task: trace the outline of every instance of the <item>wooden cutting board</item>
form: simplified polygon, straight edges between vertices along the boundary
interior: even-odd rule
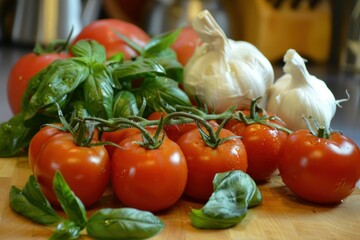
[[[193,202],[187,199],[182,199],[173,207],[156,215],[164,221],[166,226],[162,232],[152,239],[200,240],[259,239],[284,239],[299,240],[308,239],[355,240],[360,239],[360,188],[340,204],[327,206],[311,204],[297,199],[284,185],[279,177],[275,176],[268,182],[258,186],[263,196],[263,203],[257,207],[249,210],[248,214],[242,222],[234,227],[223,230],[200,230],[192,227],[188,215],[190,208],[200,208],[201,204]],[[31,174],[26,157],[20,158],[0,158],[0,239],[48,239],[52,232],[51,228],[36,224],[15,213],[10,209],[8,197],[11,185],[22,188]],[[100,207],[121,207],[121,205],[113,196],[110,188],[104,195],[103,199],[89,213]],[[84,236],[80,239],[90,239]]]

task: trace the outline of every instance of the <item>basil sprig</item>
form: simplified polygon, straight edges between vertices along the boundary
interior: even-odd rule
[[[36,179],[32,174],[22,191],[13,185],[10,192],[10,206],[16,213],[20,214],[33,221],[42,224],[56,226],[50,239],[79,239],[82,230],[86,229],[89,236],[99,239],[144,239],[149,238],[159,233],[164,227],[164,223],[158,218],[150,212],[129,208],[120,208],[114,209],[108,208],[97,210],[88,218],[85,207],[81,201],[70,188],[63,177],[60,172],[56,172],[53,181],[53,188],[59,202],[67,217],[66,219],[60,217],[43,194]]]
[[[238,170],[217,174],[216,175],[213,181],[214,191],[207,203],[200,209],[192,209],[190,214],[191,224],[197,228],[212,229],[227,228],[235,225],[241,222],[246,215],[248,208],[254,207],[260,204],[262,200],[262,196],[253,179],[247,174],[239,170]]]
[[[135,97],[137,106],[132,105],[133,110],[144,108],[144,111],[133,111],[139,114],[147,114],[153,111],[171,111],[177,105],[191,106],[191,102],[185,93],[179,88],[178,83],[182,82],[182,67],[171,47],[179,34],[179,30],[153,37],[144,48],[138,48],[140,56],[131,60],[125,60],[121,57],[117,57],[107,60],[105,48],[94,40],[80,40],[70,50],[73,57],[56,60],[30,79],[22,100],[22,112],[12,118],[8,121],[0,124],[0,157],[7,157],[14,156],[27,147],[30,141],[41,125],[52,122],[58,121],[58,105],[67,118],[78,114],[107,119],[117,117],[120,110],[128,106],[119,106],[119,103],[133,103],[133,94]],[[114,99],[118,92],[124,90],[128,91],[132,94],[127,94],[131,99],[121,101]],[[134,87],[133,81],[143,80],[142,85]],[[133,42],[131,46],[136,47]]]

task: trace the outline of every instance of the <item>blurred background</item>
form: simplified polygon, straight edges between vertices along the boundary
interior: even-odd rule
[[[189,25],[193,17],[201,10],[208,9],[213,15],[228,37],[238,40],[249,41],[259,48],[269,60],[273,62],[280,61],[287,49],[293,48],[306,58],[316,63],[340,65],[348,47],[346,42],[349,35],[350,20],[360,22],[360,18],[356,16],[351,17],[358,1],[353,0],[217,0],[0,0],[0,44],[5,45],[33,46],[36,41],[48,41],[54,38],[66,38],[71,28],[74,28],[74,36],[84,26],[95,19],[104,18],[119,18],[133,23],[139,26],[152,36],[179,27]],[[355,37],[359,38],[360,23],[355,28]]]

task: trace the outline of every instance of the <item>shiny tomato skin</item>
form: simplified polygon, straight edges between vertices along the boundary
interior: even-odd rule
[[[36,160],[37,157],[41,151],[43,144],[47,142],[48,140],[53,138],[56,136],[61,136],[63,133],[56,128],[48,125],[40,129],[37,134],[35,134],[31,141],[29,145],[28,155],[28,159],[31,170],[34,171],[34,167]],[[57,124],[57,126],[61,127],[61,124]]]
[[[150,150],[140,146],[137,142],[142,140],[141,134],[136,134],[123,140],[120,144],[123,148],[116,149],[112,157],[111,164],[112,173],[111,182],[114,192],[118,199],[127,206],[154,212],[166,209],[170,207],[176,203],[182,195],[187,181],[187,166],[185,158],[179,146],[174,142],[165,136],[162,145],[156,149]]]
[[[8,99],[11,111],[15,114],[19,113],[21,111],[21,107],[22,97],[27,87],[27,85],[30,79],[47,66],[54,61],[58,59],[68,58],[70,55],[67,53],[46,53],[38,55],[32,52],[26,54],[19,58],[15,64],[11,68],[7,84],[7,91]]]
[[[79,197],[86,207],[91,206],[99,200],[109,184],[110,178],[110,161],[106,150],[104,146],[86,147],[81,147],[76,145],[71,134],[60,131],[43,142],[40,151],[37,156],[34,163],[34,175],[38,182],[42,191],[52,205],[57,206],[59,205],[52,187],[53,179],[56,171],[60,171],[73,192]],[[38,151],[39,146],[31,145],[34,148],[34,152]],[[43,128],[40,132],[47,129]]]
[[[178,60],[183,66],[185,66],[195,51],[197,45],[200,40],[199,36],[198,35],[194,29],[190,26],[187,26],[182,28],[180,34],[177,39],[171,47],[177,54]]]
[[[195,200],[204,201],[208,200],[213,191],[213,184],[212,184],[215,174],[232,170],[240,170],[246,173],[247,167],[247,156],[245,148],[240,138],[235,138],[224,142],[214,149],[211,147],[207,146],[201,137],[198,129],[194,129],[186,133],[179,138],[177,142],[185,155],[188,167],[188,179],[184,194]],[[220,133],[220,137],[222,138],[235,135],[235,134],[223,128]]]
[[[340,133],[332,133],[330,139],[320,138],[312,134],[307,130],[298,130],[289,135],[282,148],[279,166],[279,171],[283,181],[288,188],[296,195],[301,198],[308,201],[318,203],[337,203],[349,196],[354,190],[357,182],[360,178],[360,151],[356,143]]]
[[[107,59],[115,54],[120,52],[124,53],[125,59],[130,59],[134,57],[138,56],[138,53],[120,38],[116,33],[116,31],[121,33],[134,42],[143,48],[151,38],[141,29],[137,26],[129,22],[124,21],[119,19],[108,19],[102,19],[96,20],[92,22],[83,29],[75,39],[71,45],[82,39],[91,39],[95,40],[99,43],[105,47],[107,54]]]
[[[275,129],[262,124],[251,124],[247,125],[241,122],[237,122],[235,125],[233,122],[229,122],[229,125],[225,126],[225,127],[239,136],[241,136],[246,149],[248,162],[247,174],[249,174],[255,181],[259,182],[268,180],[275,173],[278,168],[280,151],[282,145],[286,139],[288,134],[280,130]]]

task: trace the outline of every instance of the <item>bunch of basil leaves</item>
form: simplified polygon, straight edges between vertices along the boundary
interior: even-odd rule
[[[178,86],[182,81],[182,66],[177,60],[177,55],[170,47],[178,37],[180,29],[153,37],[146,46],[142,48],[129,41],[128,43],[139,53],[138,57],[125,61],[121,52],[107,61],[105,48],[94,40],[83,40],[76,43],[70,50],[73,57],[57,60],[31,78],[22,100],[22,111],[0,126],[0,157],[9,157],[15,155],[28,146],[31,139],[44,123],[58,122],[57,105],[60,106],[65,115],[69,118],[74,115],[81,117],[92,116],[107,119],[132,115],[145,116],[154,111],[164,111],[169,112],[174,111],[176,105],[187,106],[191,105],[189,98]],[[127,39],[119,33],[121,37]]]

